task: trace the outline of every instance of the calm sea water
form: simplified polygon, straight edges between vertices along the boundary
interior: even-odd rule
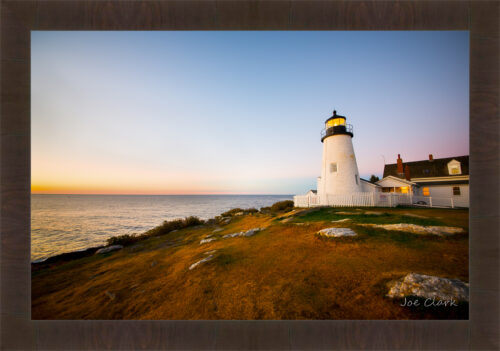
[[[124,234],[141,233],[154,227],[166,220],[191,216],[197,216],[204,219],[212,218],[227,210],[238,207],[243,208],[254,207],[258,209],[280,201],[293,199],[292,195],[172,195],[146,196],[110,195],[45,195],[33,194],[31,200],[31,257],[32,261],[43,259],[60,253],[74,251],[104,244],[109,237]]]

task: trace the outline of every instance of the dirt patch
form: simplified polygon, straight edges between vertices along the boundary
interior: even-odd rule
[[[406,212],[407,213],[403,213],[402,215],[410,217],[419,218],[428,218],[427,216],[417,215],[419,214],[414,214]],[[442,218],[440,217],[435,217],[438,218]]]
[[[377,216],[385,214],[383,212],[375,211],[364,211],[363,214],[366,215],[377,215]]]

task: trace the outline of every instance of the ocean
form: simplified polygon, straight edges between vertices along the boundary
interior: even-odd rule
[[[38,261],[61,253],[81,250],[95,246],[103,245],[108,237],[126,234],[142,233],[158,225],[167,220],[192,216],[197,216],[203,219],[212,218],[232,208],[260,208],[280,201],[293,199],[293,195],[110,195],[52,195],[32,194],[31,199],[31,261]]]

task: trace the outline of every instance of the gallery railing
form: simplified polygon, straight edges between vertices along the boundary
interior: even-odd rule
[[[353,127],[350,123],[345,125],[341,125],[328,128],[322,130],[321,133],[321,139],[326,138],[324,137],[332,135],[337,134],[346,134],[348,133],[352,135],[353,133]]]

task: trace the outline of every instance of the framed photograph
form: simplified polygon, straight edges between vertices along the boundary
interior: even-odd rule
[[[269,1],[23,2],[2,2],[2,346],[6,349],[263,349],[303,348],[495,349],[498,345],[498,151],[498,108],[498,2],[295,2]]]
[[[465,31],[140,31],[31,31],[31,207],[32,319],[149,320],[261,320],[468,319],[469,285],[469,142],[469,33]],[[327,110],[334,100],[350,116]]]

